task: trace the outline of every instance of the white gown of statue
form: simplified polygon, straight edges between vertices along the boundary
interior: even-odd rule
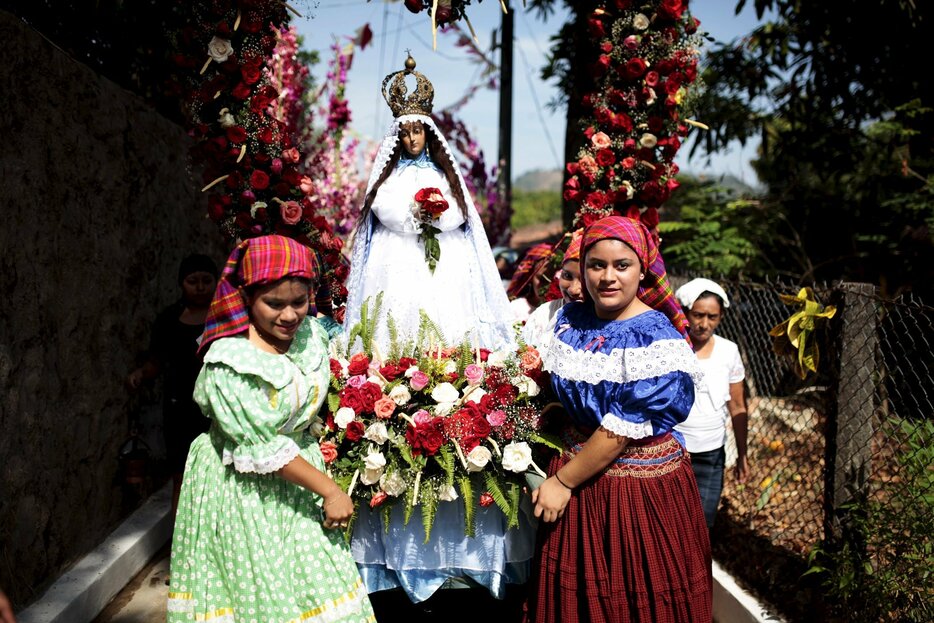
[[[344,328],[347,333],[359,319],[361,305],[369,298],[371,310],[377,294],[383,293],[382,310],[374,338],[381,352],[388,353],[390,341],[387,318],[390,314],[402,339],[416,337],[420,321],[419,310],[423,310],[441,330],[447,345],[457,345],[463,340],[493,350],[514,346],[514,338],[508,301],[480,219],[458,170],[457,174],[467,203],[468,213],[465,219],[444,176],[423,151],[420,158],[400,162],[378,190],[369,215],[358,231],[353,250]],[[450,207],[439,219],[440,259],[432,275],[424,258],[424,245],[419,237],[420,227],[413,215],[414,196],[421,188],[439,187]],[[399,124],[418,120],[433,129],[444,149],[449,148],[429,116],[406,115],[395,119],[382,144],[371,174],[367,193],[387,163],[396,144]]]
[[[362,302],[383,292],[383,304],[375,339],[382,353],[390,352],[386,313],[392,314],[400,334],[417,335],[420,308],[440,327],[449,346],[466,337],[471,345],[475,335],[480,346],[493,350],[515,347],[509,303],[478,214],[458,170],[458,179],[469,207],[466,221],[443,175],[428,161],[397,166],[379,189],[370,214],[357,233],[352,256],[344,330],[346,335],[359,319]],[[384,529],[381,517],[362,504],[350,547],[369,593],[402,587],[413,602],[423,601],[444,586],[463,584],[467,579],[488,589],[494,596],[503,597],[507,583],[525,583],[534,549],[534,520],[526,497],[518,529],[507,530],[505,516],[495,507],[475,509],[475,537],[464,536],[465,519],[462,502],[439,504],[430,541],[426,544],[419,510],[406,526],[402,507],[394,507],[388,534]],[[424,259],[424,250],[411,209],[415,193],[423,187],[439,187],[450,205],[439,220],[441,257],[432,276]],[[405,115],[394,120],[378,152],[367,190],[371,189],[396,146],[399,124],[417,120],[430,127],[447,151],[447,144],[429,116]]]

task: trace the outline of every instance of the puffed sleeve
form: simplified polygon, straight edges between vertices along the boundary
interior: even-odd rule
[[[225,465],[232,465],[237,472],[266,474],[279,470],[293,460],[299,453],[299,446],[292,439],[277,432],[283,416],[276,408],[278,393],[274,387],[256,376],[237,372],[223,363],[206,363],[195,384],[194,399],[208,417],[212,418],[224,438],[223,461]]]
[[[377,192],[371,207],[374,215],[383,226],[392,231],[403,233],[420,233],[420,226],[414,216],[413,211],[414,195],[403,191],[406,186],[403,179],[395,175],[387,179]]]
[[[637,439],[665,433],[687,418],[694,401],[695,386],[692,377],[685,371],[675,370],[656,377],[639,380],[624,384],[620,389],[618,400],[611,401],[608,406],[608,412],[602,417],[601,426],[621,436]]]

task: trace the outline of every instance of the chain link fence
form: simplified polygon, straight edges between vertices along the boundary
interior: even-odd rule
[[[715,556],[767,600],[779,605],[792,620],[814,620],[814,600],[824,601],[826,612],[840,614],[843,607],[871,599],[881,605],[871,613],[848,612],[849,620],[934,620],[934,554],[934,313],[934,309],[907,294],[894,300],[880,297],[873,286],[865,284],[818,285],[812,288],[820,303],[838,307],[835,317],[824,322],[816,336],[820,357],[818,372],[801,381],[789,361],[774,354],[769,331],[796,311],[780,302],[779,294],[796,294],[800,286],[782,281],[759,283],[720,279],[731,300],[717,333],[737,343],[746,368],[749,474],[745,483],[738,483],[728,468],[714,542]],[[803,578],[809,567],[820,567],[822,572]],[[824,557],[809,556],[816,547]],[[735,455],[728,445],[728,464]],[[675,287],[687,279],[674,277]],[[853,600],[847,590],[861,597]]]

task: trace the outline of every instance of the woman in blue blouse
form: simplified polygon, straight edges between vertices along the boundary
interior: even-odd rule
[[[697,364],[686,337],[686,321],[671,293],[663,262],[652,236],[638,220],[610,216],[590,225],[583,235],[581,263],[585,301],[568,305],[559,312],[554,333],[543,347],[542,356],[553,385],[568,414],[564,433],[565,451],[550,464],[550,476],[533,494],[536,515],[543,519],[529,605],[530,622],[656,622],[711,621],[711,562],[707,530],[694,477],[681,435],[672,428],[687,417],[693,403]]]

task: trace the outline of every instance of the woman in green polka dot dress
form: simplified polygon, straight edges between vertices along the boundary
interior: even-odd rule
[[[223,272],[209,312],[201,345],[205,364],[196,384],[194,399],[212,422],[210,431],[195,439],[189,451],[172,546],[167,622],[208,621],[215,623],[325,623],[374,621],[372,609],[340,527],[345,526],[354,509],[351,500],[324,472],[324,461],[311,429],[321,424],[317,414],[327,394],[329,372],[326,331],[307,314],[315,267],[312,251],[293,240],[277,235],[246,240],[233,251]]]

